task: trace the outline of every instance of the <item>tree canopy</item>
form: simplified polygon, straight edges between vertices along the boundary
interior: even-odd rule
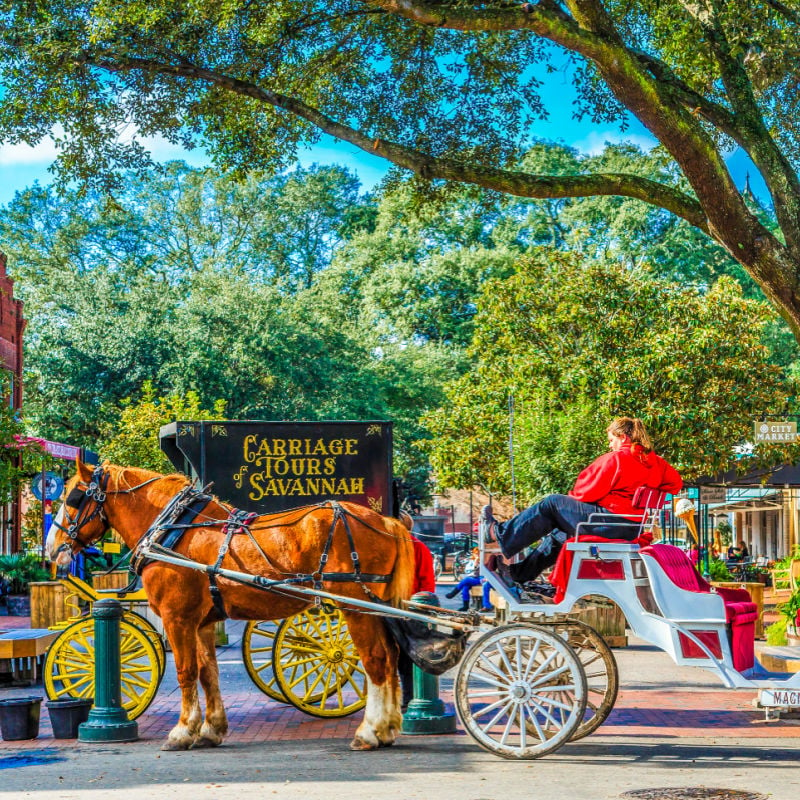
[[[729,468],[733,449],[747,436],[754,416],[765,409],[781,407],[788,388],[780,368],[769,362],[769,353],[758,337],[770,314],[765,303],[744,298],[739,287],[728,277],[720,278],[708,293],[658,278],[644,267],[634,270],[612,263],[585,264],[574,254],[542,249],[519,261],[512,277],[487,281],[482,290],[472,347],[476,367],[446,386],[447,402],[427,417],[433,436],[429,443],[436,471],[444,486],[466,487],[480,482],[493,492],[507,494],[511,488],[509,451],[509,395],[515,397],[516,476],[520,493],[529,499],[548,492],[568,492],[578,472],[604,449],[604,430],[611,418],[625,414],[643,418],[660,451],[689,478]],[[754,372],[760,377],[755,383],[747,378]]]
[[[631,196],[671,211],[716,241],[745,268],[798,334],[800,330],[800,181],[797,174],[800,65],[798,0],[686,2],[682,0],[541,0],[535,3],[463,0],[242,0],[148,3],[138,0],[8,0],[0,12],[0,140],[34,143],[53,132],[60,148],[58,167],[64,175],[90,181],[109,178],[109,167],[134,167],[146,158],[138,137],[159,134],[176,143],[205,145],[221,167],[280,169],[324,131],[428,180],[460,181],[524,197],[555,198],[601,195]],[[582,169],[576,175],[527,170],[519,160],[530,147],[530,120],[547,114],[531,66],[568,56],[579,95],[577,112],[599,121],[638,118],[659,142],[676,167],[678,181],[657,179],[625,171]],[[776,226],[766,225],[735,185],[724,158],[735,146],[744,149],[764,178],[774,207]]]
[[[797,349],[786,347],[773,314],[745,298],[758,293],[753,283],[741,290],[720,278],[743,272],[723,250],[668,213],[628,198],[519,199],[466,186],[440,185],[420,196],[406,181],[396,181],[369,197],[359,196],[353,177],[339,168],[299,170],[272,179],[252,172],[239,184],[228,176],[173,164],[127,179],[115,193],[31,187],[0,211],[0,236],[29,319],[25,340],[26,413],[35,433],[101,449],[112,439],[135,459],[160,456],[154,442],[137,451],[138,424],[157,425],[181,397],[201,414],[223,399],[229,418],[385,418],[395,420],[395,469],[420,492],[428,473],[430,439],[444,478],[461,481],[470,474],[502,486],[509,391],[519,399],[519,442],[526,442],[526,485],[561,486],[597,450],[594,435],[617,409],[650,415],[664,399],[675,421],[680,410],[701,415],[687,437],[702,437],[718,402],[721,419],[731,418],[730,439],[712,441],[721,459],[746,431],[742,418],[783,406],[782,368],[797,359]],[[644,325],[649,313],[656,321],[634,355],[659,374],[670,354],[688,364],[685,371],[666,370],[684,400],[675,403],[647,378],[638,394],[627,384],[608,394],[602,369],[604,347],[628,370],[619,348]],[[564,146],[537,143],[525,158],[554,171],[580,171],[582,163],[617,164],[655,177],[672,169],[662,155],[613,145],[597,156],[583,156]],[[524,338],[538,318],[569,355],[569,384],[545,391],[539,375],[517,373],[527,347],[535,354],[541,343]],[[293,197],[317,196],[323,209],[310,226],[322,248],[302,249],[307,202],[286,200],[289,186]],[[438,441],[464,453],[468,470],[439,458]],[[709,386],[702,367],[719,353],[713,376],[729,376],[721,387]],[[740,347],[751,348],[760,385],[753,387]],[[520,313],[525,325],[499,349],[491,336],[509,337]],[[568,324],[575,324],[585,353],[559,341],[576,335]],[[296,270],[303,252],[314,252],[312,271]],[[419,418],[441,406],[430,431]],[[529,264],[531,252],[535,263],[553,262],[540,276]],[[485,359],[503,368],[485,377]],[[701,448],[697,463],[708,466],[710,457]],[[485,428],[476,441],[470,431],[479,423]]]

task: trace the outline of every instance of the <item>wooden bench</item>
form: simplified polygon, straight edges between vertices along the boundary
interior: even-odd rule
[[[40,664],[50,646],[60,634],[60,632],[37,628],[12,630],[0,634],[0,673],[11,673],[13,683],[20,683],[33,684],[37,681]]]

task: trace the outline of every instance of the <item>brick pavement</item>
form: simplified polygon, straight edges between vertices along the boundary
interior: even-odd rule
[[[738,691],[720,689],[717,684],[689,688],[679,687],[625,688],[625,669],[622,669],[622,685],[614,709],[595,735],[606,737],[652,737],[663,739],[682,737],[720,739],[800,738],[800,720],[783,718],[766,723],[764,711],[753,708],[754,690]],[[287,741],[350,739],[361,721],[363,711],[343,719],[317,719],[291,707],[275,702],[250,685],[226,691],[223,683],[223,690],[230,726],[229,743],[259,742],[264,740]],[[138,720],[140,739],[157,741],[163,739],[177,721],[180,701],[174,682],[166,680],[148,710]],[[47,713],[43,703],[39,738],[31,742],[0,742],[0,750],[35,747],[62,744],[53,738]],[[0,696],[44,695],[41,684],[34,687],[0,688]],[[441,694],[449,712],[453,713],[452,681],[444,677]],[[11,628],[18,621],[23,628],[30,623],[25,618],[2,617],[0,627]],[[171,657],[166,674],[175,675]],[[233,642],[227,652],[238,651],[238,643]],[[638,660],[640,656],[630,651],[626,658]],[[460,726],[457,735],[466,736]]]
[[[732,739],[800,738],[800,719],[783,719],[766,723],[763,711],[752,708],[753,691],[701,691],[621,690],[614,709],[596,734],[606,737],[628,737]],[[362,711],[344,719],[315,719],[291,707],[274,702],[254,690],[225,695],[230,727],[229,744],[267,741],[285,741],[351,739],[362,717]],[[166,695],[159,695],[147,711],[138,719],[139,735],[142,740],[162,740],[177,721],[179,701],[177,693],[171,692]],[[46,711],[43,705],[39,739],[29,742],[0,742],[0,750],[43,746],[43,742],[58,745],[63,743],[53,739]],[[453,713],[452,692],[444,689],[441,693],[449,712]],[[41,687],[35,689],[14,693],[40,695]],[[459,725],[458,735],[465,735]]]

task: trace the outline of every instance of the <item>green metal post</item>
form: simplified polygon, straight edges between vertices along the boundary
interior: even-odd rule
[[[413,683],[414,697],[409,704],[406,714],[403,716],[402,733],[407,735],[436,734],[447,734],[456,732],[456,722],[454,714],[446,714],[444,703],[438,696],[439,688],[439,681],[438,677],[428,674],[414,665],[413,670]]]
[[[702,535],[704,559],[703,562],[703,576],[705,580],[710,580],[710,548],[709,535],[708,504],[700,504],[701,513],[700,518]]]
[[[456,722],[455,715],[446,713],[444,703],[439,697],[439,678],[426,672],[413,665],[413,698],[409,704],[406,712],[403,716],[402,733],[408,735],[448,734],[456,732]],[[423,593],[422,600],[431,604],[430,594]]]
[[[138,723],[130,720],[122,707],[121,696],[120,620],[123,613],[122,605],[116,599],[103,599],[94,603],[92,613],[94,622],[95,662],[95,691],[94,704],[87,721],[79,726],[78,740],[85,742],[127,742],[138,740]]]

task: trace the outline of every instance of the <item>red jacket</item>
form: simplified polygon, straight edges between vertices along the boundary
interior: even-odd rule
[[[632,518],[641,519],[642,510],[633,506],[633,496],[637,489],[643,486],[674,494],[682,488],[682,480],[677,471],[656,453],[631,453],[631,444],[626,443],[617,451],[602,455],[580,473],[569,495],[583,502],[597,504],[613,513],[623,514]]]
[[[415,564],[415,577],[413,587],[413,594],[420,592],[428,592],[435,593],[436,589],[434,568],[432,554],[425,544],[415,537],[411,536],[414,550]]]

